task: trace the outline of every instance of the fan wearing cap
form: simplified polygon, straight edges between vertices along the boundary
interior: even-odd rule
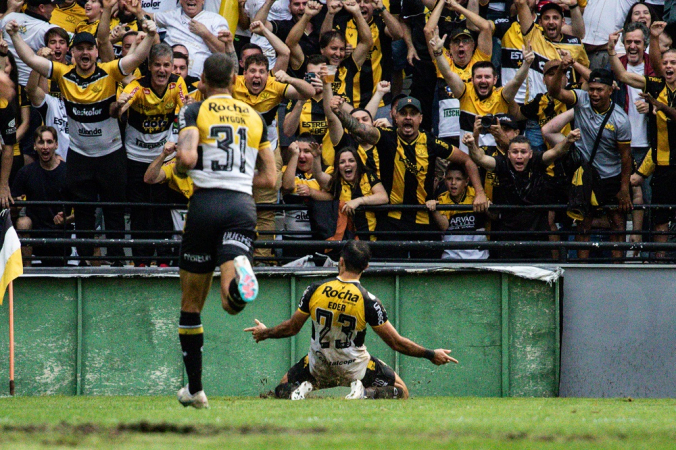
[[[604,69],[597,69],[591,72],[587,91],[577,89],[569,90],[562,87],[563,74],[570,66],[570,59],[564,61],[557,67],[549,94],[574,109],[574,121],[581,131],[581,139],[577,146],[585,158],[589,161],[601,125],[606,115],[610,113],[599,142],[597,152],[593,161],[594,176],[592,186],[593,194],[600,208],[607,205],[619,205],[618,209],[607,209],[607,215],[613,231],[625,232],[625,216],[632,208],[629,183],[632,170],[631,143],[631,127],[626,113],[619,107],[614,107],[611,98],[614,80],[612,72]],[[583,233],[576,236],[576,240],[589,241],[589,235],[585,233],[591,229],[593,213],[578,225]],[[611,234],[611,242],[621,242],[626,237],[622,234]],[[589,250],[578,251],[578,256],[585,259],[589,254]],[[623,255],[621,250],[612,252],[617,259]]]
[[[474,206],[477,211],[484,212],[487,207],[487,200],[480,179],[477,167],[466,154],[438,139],[428,132],[419,130],[422,118],[420,101],[412,97],[407,97],[399,100],[396,113],[394,117],[396,128],[379,128],[360,122],[341,108],[343,100],[335,97],[330,108],[339,118],[347,130],[357,138],[372,145],[377,145],[381,180],[392,205],[425,205],[426,201],[433,199],[433,193],[436,159],[440,158],[465,166],[469,177],[476,192]],[[378,221],[378,230],[385,233],[384,240],[416,240],[421,238],[414,233],[418,231],[433,231],[435,227],[430,222],[429,211],[390,211],[386,217]],[[406,257],[407,251],[399,252],[396,256]],[[401,234],[387,234],[391,232],[405,232]]]
[[[43,76],[58,81],[67,112],[70,143],[68,155],[67,186],[75,201],[95,201],[99,198],[107,202],[125,202],[125,173],[126,159],[120,136],[118,121],[110,115],[110,107],[116,100],[117,82],[133,71],[147,58],[156,33],[155,23],[147,20],[144,24],[145,38],[135,49],[120,60],[97,64],[98,50],[94,36],[88,33],[76,34],[71,43],[71,52],[74,65],[65,65],[36,55],[22,38],[17,21],[10,21],[4,30],[9,34],[20,57],[28,66]],[[93,230],[95,223],[94,207],[79,207],[74,209],[77,217],[76,229]],[[124,209],[104,208],[105,219],[109,230],[125,230]],[[93,247],[77,249],[81,256],[92,256]],[[121,249],[110,249],[109,254],[123,256]]]
[[[647,154],[636,175],[637,179],[634,184],[639,184],[652,174],[652,195],[651,202],[655,204],[676,204],[676,151],[673,147],[672,143],[676,137],[676,97],[674,93],[676,89],[676,49],[669,49],[661,57],[661,72],[663,76],[646,76],[630,72],[625,69],[616,54],[609,52],[611,65],[619,81],[642,91],[641,97],[649,103],[654,113],[649,115],[653,132],[650,144],[652,149]],[[668,231],[669,220],[673,220],[673,211],[662,209],[652,213],[656,231]],[[655,236],[655,242],[667,242],[667,234]],[[657,255],[663,257],[665,253],[661,252]],[[615,34],[610,37],[616,39]]]
[[[28,80],[30,69],[20,56],[5,29],[8,23],[15,21],[21,32],[22,38],[34,52],[44,46],[44,40],[45,34],[54,26],[49,23],[49,21],[55,8],[56,1],[50,0],[28,0],[25,13],[17,12],[12,12],[5,15],[0,22],[0,26],[3,30],[3,39],[9,43],[9,51],[12,52],[15,58],[19,76],[19,84],[24,87]]]
[[[570,132],[565,139],[546,152],[533,152],[528,139],[524,136],[518,136],[512,139],[506,154],[487,155],[476,143],[474,135],[464,135],[463,140],[470,149],[471,158],[481,167],[495,174],[500,185],[501,197],[495,204],[518,205],[533,205],[544,204],[544,188],[547,166],[567,154],[572,144],[580,139],[580,130],[576,129]],[[498,220],[500,231],[522,232],[527,231],[545,231],[547,227],[547,212],[539,210],[522,210],[518,211],[502,211]],[[505,258],[524,257],[529,259],[543,257],[547,253],[540,250],[522,250],[507,252],[503,250],[499,256]],[[527,236],[515,234],[506,240],[543,240],[545,236],[539,235]]]
[[[547,91],[543,78],[544,65],[548,60],[561,59],[560,50],[570,53],[574,61],[579,62],[582,66],[589,67],[589,61],[580,38],[562,33],[562,28],[564,24],[563,10],[559,4],[553,2],[541,1],[538,5],[540,9],[540,16],[537,25],[527,0],[516,0],[519,24],[525,41],[529,43],[537,56],[535,64],[531,66],[528,77],[528,90],[525,100],[529,101],[539,93],[543,93]],[[570,82],[579,83],[582,75],[573,70],[568,77]],[[571,16],[573,20],[583,21],[578,7],[574,7],[571,11]]]
[[[459,5],[456,0],[449,2],[451,9],[466,17],[468,25],[473,24],[480,32],[476,39],[470,30],[464,26],[456,28],[450,33],[449,49],[435,50],[429,45],[429,41],[438,33],[437,24],[445,3],[440,1],[434,9],[424,29],[425,35],[428,42],[428,49],[437,69],[437,94],[439,99],[438,120],[438,136],[450,144],[459,145],[459,138],[461,131],[459,119],[460,115],[460,101],[455,97],[446,84],[436,61],[436,55],[441,51],[452,71],[460,76],[464,82],[470,82],[473,64],[482,61],[490,61],[492,53],[492,31],[490,22],[471,11]]]
[[[438,66],[455,98],[459,98],[460,106],[460,126],[462,134],[473,133],[475,118],[490,115],[507,114],[519,88],[526,78],[530,66],[534,59],[534,53],[529,49],[524,51],[525,58],[524,62],[514,78],[501,88],[495,88],[497,81],[497,72],[491,61],[483,61],[475,63],[472,68],[472,77],[470,82],[466,82],[456,73],[451,70],[446,60],[439,52],[443,47],[446,36],[441,37],[437,35],[430,41]],[[483,134],[479,145],[484,146],[495,147],[495,141],[491,134]],[[460,142],[460,149],[467,153],[468,149]]]

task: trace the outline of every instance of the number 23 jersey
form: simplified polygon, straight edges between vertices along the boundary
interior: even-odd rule
[[[312,335],[309,355],[310,371],[318,380],[335,382],[359,380],[364,377],[370,356],[364,344],[367,324],[375,328],[388,322],[386,311],[379,299],[369,292],[357,281],[344,281],[338,278],[327,282],[320,281],[308,286],[300,301],[299,311],[312,317]]]
[[[195,185],[200,188],[234,190],[252,195],[252,186],[258,151],[270,146],[263,117],[250,106],[227,95],[214,95],[201,102],[193,103],[183,108],[179,114],[179,143],[181,130],[196,128],[199,132],[199,138],[197,162],[194,168],[188,172]]]

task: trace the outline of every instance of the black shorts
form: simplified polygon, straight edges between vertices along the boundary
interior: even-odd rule
[[[621,174],[610,178],[601,179],[594,177],[592,185],[592,189],[599,206],[614,205],[618,205],[619,201],[617,197],[621,187]]]
[[[394,386],[395,382],[395,373],[393,369],[377,358],[371,355],[368,363],[366,372],[361,381],[364,387],[373,387]],[[288,371],[287,376],[288,382],[293,384],[308,381],[318,388],[322,388],[318,384],[314,376],[310,373],[309,364],[309,357],[306,355]],[[324,386],[328,388],[332,386]]]
[[[213,272],[214,268],[241,255],[245,255],[251,259],[253,254],[253,242],[255,238],[256,217],[256,207],[252,196],[247,194],[234,191],[217,189],[197,189],[190,200],[180,252],[179,267],[191,273],[206,273]]]
[[[676,168],[668,167],[661,167],[656,167],[651,181],[652,193],[651,204],[676,204]],[[652,216],[655,224],[664,224],[669,222],[674,216],[674,211],[667,209],[655,209]]]

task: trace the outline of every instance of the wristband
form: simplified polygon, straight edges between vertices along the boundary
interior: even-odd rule
[[[443,54],[443,50],[439,50],[441,51],[433,51],[433,55],[436,57],[442,56]]]
[[[616,53],[612,53],[612,55],[609,51],[608,54],[608,55],[612,57],[612,56],[616,56],[618,54]]]
[[[378,9],[375,9],[375,11],[377,11],[381,13],[386,10],[386,7],[384,6]]]
[[[425,348],[423,357],[431,361],[434,359],[435,354],[434,350],[428,349],[426,349]]]
[[[8,56],[8,52],[0,52],[0,57],[6,57]]]
[[[576,4],[572,6],[568,6],[569,10],[575,9],[575,8],[579,7],[579,4],[576,3]]]

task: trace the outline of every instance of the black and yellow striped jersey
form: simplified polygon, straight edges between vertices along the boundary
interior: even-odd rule
[[[393,69],[392,48],[392,40],[385,32],[386,26],[382,18],[378,15],[374,15],[368,24],[373,38],[373,44],[365,61],[359,70],[349,74],[353,77],[350,97],[355,107],[365,108],[375,91],[379,81],[391,81]],[[358,41],[358,32],[353,18],[346,23],[337,25],[336,29],[344,33],[347,43],[356,48]],[[389,102],[389,93],[379,105],[383,106]]]
[[[176,111],[184,106],[187,94],[187,88],[183,79],[179,75],[171,74],[166,87],[163,93],[154,92],[151,81],[151,74],[145,76],[132,82],[124,88],[124,93],[131,95],[125,134],[125,147],[128,158],[137,162],[151,163],[161,152],[165,143],[170,139],[176,115]]]
[[[105,63],[98,63],[93,73],[87,77],[83,77],[78,74],[74,65],[67,65],[52,61],[49,78],[58,82],[67,112],[69,122],[68,126],[70,133],[70,149],[86,156],[95,157],[104,156],[120,149],[122,145],[118,121],[110,116],[110,107],[116,100],[117,82],[121,81],[125,76],[120,65],[120,59]]]
[[[535,54],[535,58],[528,73],[525,101],[528,101],[536,96],[537,94],[547,92],[547,88],[544,82],[544,65],[550,60],[557,60],[561,59],[559,50],[564,50],[570,53],[574,61],[578,62],[584,66],[589,67],[589,60],[581,40],[575,36],[563,34],[559,41],[552,41],[546,38],[541,27],[534,23],[531,28],[524,36],[525,40],[529,42]],[[574,70],[569,70],[568,75],[568,83],[581,84],[581,75]]]
[[[502,84],[505,84],[515,77],[516,73],[523,63],[523,56],[522,49],[524,45],[524,41],[519,22],[514,18],[502,18],[494,21],[495,28],[494,33],[494,37],[501,40],[501,65],[500,69],[501,73]],[[524,82],[519,88],[515,97],[515,102],[521,104],[525,102],[528,83]]]
[[[199,88],[200,78],[194,76],[188,75],[184,80],[187,87],[187,95],[193,98],[197,101],[202,101],[202,94]]]
[[[467,133],[473,133],[474,125],[476,116],[481,116],[492,115],[497,116],[504,115],[509,113],[509,104],[502,95],[503,88],[494,88],[492,93],[486,99],[480,99],[472,83],[465,83],[465,90],[463,94],[460,98],[460,121],[461,137]],[[482,134],[478,145],[482,146],[495,147],[496,143],[494,137],[490,134]],[[462,137],[460,147],[463,151],[468,152],[467,148],[462,142]]]
[[[448,159],[457,148],[446,143],[427,132],[421,131],[415,140],[409,143],[400,138],[396,130],[392,128],[378,128],[380,135],[377,145],[381,179],[384,186],[389,195],[391,205],[423,205],[428,200],[433,199],[436,158]],[[387,216],[394,219],[420,224],[429,224],[429,211],[390,211]]]
[[[358,198],[373,195],[372,187],[382,182],[371,171],[365,170],[358,183],[351,184],[340,177],[340,186],[339,201],[346,202]],[[376,223],[376,217],[375,212],[370,211],[356,210],[352,218],[356,231],[361,234],[370,231],[375,231]],[[375,240],[375,236],[371,236],[371,240]]]
[[[270,125],[275,119],[278,105],[284,100],[289,84],[277,82],[273,76],[268,76],[264,89],[257,95],[251,94],[245,84],[245,77],[242,75],[238,75],[232,91],[234,99],[242,101],[251,106],[262,115],[267,125]]]
[[[441,210],[438,212],[449,220],[449,226],[446,232],[476,230],[485,228],[486,217],[485,214],[479,214],[469,210],[460,211],[446,210]],[[456,202],[450,195],[450,191],[445,191],[436,198],[440,205],[473,205],[475,197],[475,191],[473,187],[468,186],[461,200]]]
[[[368,324],[374,329],[388,322],[387,312],[378,298],[369,292],[357,281],[343,281],[340,276],[333,280],[315,282],[306,289],[301,298],[298,309],[300,313],[310,316],[312,323],[311,345],[308,353],[311,373],[319,380],[335,380],[337,385],[344,379],[360,379],[366,369],[370,356],[364,344]]]
[[[300,116],[299,125],[296,133],[299,135],[306,132],[314,136],[316,140],[322,144],[322,163],[323,167],[328,167],[333,165],[335,152],[328,130],[328,124],[321,99],[317,100],[311,98],[304,101]],[[287,115],[295,106],[297,101],[291,101],[287,106]]]
[[[91,34],[96,37],[100,21],[101,20],[97,20],[91,23],[86,20],[83,20],[76,25],[75,29],[75,33],[87,32]],[[110,20],[110,28],[111,30],[116,27],[119,23],[119,19],[113,17]]]
[[[345,131],[340,141],[335,147],[336,151],[346,147],[352,147],[356,149],[365,168],[370,171],[373,172],[376,178],[380,179],[380,164],[377,145],[372,146],[367,150],[346,132]]]
[[[189,199],[191,198],[194,192],[194,185],[192,180],[190,177],[182,178],[178,177],[174,171],[174,167],[176,163],[176,159],[175,158],[162,165],[161,169],[166,177],[163,183],[167,183],[168,186],[175,191],[179,192]]]
[[[259,149],[269,148],[270,144],[267,137],[267,128],[263,118],[252,106],[224,94],[212,96],[203,101],[187,105],[179,112],[179,132],[193,127],[199,131],[198,159],[194,168],[188,172],[196,187],[214,189],[226,189],[246,193],[252,196],[252,183]]]
[[[448,49],[444,49],[444,58],[448,61],[451,71],[459,75],[463,82],[467,83],[471,81],[472,77],[472,68],[476,62],[483,61],[490,61],[491,57],[487,55],[477,48],[474,52],[470,61],[465,67],[456,66],[453,60]],[[434,62],[438,78],[443,80],[444,78],[439,69],[435,59]]]
[[[568,106],[556,99],[550,97],[548,93],[539,93],[531,101],[524,104],[520,109],[522,115],[531,120],[537,121],[541,128],[556,116],[568,110]],[[564,158],[559,158],[547,168],[547,175],[551,177],[558,176],[564,176],[563,164]],[[566,136],[571,132],[571,123],[567,123],[561,131],[562,134]],[[546,148],[552,148],[548,144]]]
[[[655,114],[650,114],[651,128],[657,132],[648,134],[652,134],[651,145],[652,143],[652,160],[656,166],[672,166],[676,165],[676,151],[671,150],[676,148],[676,122],[668,118],[664,112],[659,111]],[[645,85],[644,92],[648,93],[659,102],[667,105],[672,108],[676,107],[676,89],[672,90],[667,86],[666,81],[663,77],[650,77],[645,77]]]

